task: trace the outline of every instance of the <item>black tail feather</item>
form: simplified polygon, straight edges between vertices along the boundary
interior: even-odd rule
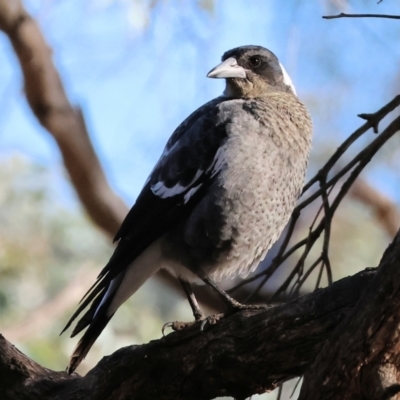
[[[108,309],[114,297],[118,286],[116,286],[112,292],[108,293],[109,284],[106,288],[99,289],[100,291],[90,306],[90,307],[78,322],[72,333],[71,337],[73,337],[87,327],[87,330],[79,341],[71,357],[67,370],[68,373],[72,373],[78,366],[85,357],[92,346],[114,314],[108,315]],[[80,308],[92,298],[94,292],[99,290],[96,288],[95,290],[85,301]],[[104,300],[103,304],[100,303]]]
[[[91,324],[94,319],[96,312],[97,308],[98,308],[103,297],[101,293],[93,302],[91,306],[81,318],[80,318],[72,332],[70,337],[72,338],[82,331],[84,329]]]
[[[100,284],[98,286],[94,288],[93,287],[89,290],[93,289],[92,294],[91,292],[89,296],[87,296],[89,292],[85,294],[84,298],[82,299],[78,308],[71,317],[64,328],[61,332],[60,335],[69,328],[72,323],[83,310],[94,300],[94,304],[95,303],[99,304],[100,299],[103,297],[102,294],[105,293],[106,289],[107,286],[101,282],[96,282]],[[93,305],[90,308],[91,311]],[[86,297],[84,301],[82,300]]]
[[[83,336],[78,343],[70,359],[67,369],[67,373],[72,374],[87,354],[96,340],[112,317],[113,315],[107,317],[103,311],[101,315],[97,315],[94,321],[91,322],[89,327]]]

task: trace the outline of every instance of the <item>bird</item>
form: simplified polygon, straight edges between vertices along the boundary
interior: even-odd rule
[[[196,322],[205,319],[193,292],[191,283],[204,282],[219,294],[230,309],[236,310],[252,306],[239,303],[219,287],[216,282],[241,275],[245,276],[255,269],[287,225],[303,186],[312,138],[312,121],[306,106],[298,99],[293,82],[275,54],[262,46],[247,45],[231,49],[223,54],[221,63],[207,73],[208,78],[226,79],[225,90],[221,95],[203,105],[186,118],[171,135],[160,157],[116,235],[114,241],[118,243],[114,252],[68,322],[63,332],[86,310],[74,327],[71,338],[86,329],[71,356],[66,372],[72,373],[86,356],[93,344],[120,306],[139,289],[142,284],[160,269],[166,269],[179,279],[186,294]]]

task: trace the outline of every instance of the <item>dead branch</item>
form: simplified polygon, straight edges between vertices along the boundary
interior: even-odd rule
[[[376,276],[371,282],[357,304],[337,327],[329,342],[325,345],[312,366],[306,372],[303,386],[299,399],[350,400],[365,398],[370,400],[399,399],[400,387],[400,276],[398,272],[400,267],[400,231],[383,256]]]
[[[199,323],[184,331],[174,332],[163,338],[145,345],[126,347],[105,358],[84,377],[51,371],[40,366],[21,353],[2,337],[0,341],[0,390],[2,400],[14,399],[69,400],[126,399],[130,398],[151,400],[210,399],[219,396],[231,396],[240,399],[276,388],[280,383],[302,374],[313,361],[324,343],[330,342],[331,333],[352,309],[376,275],[376,270],[369,270],[341,280],[328,287],[281,305],[263,310],[246,310],[224,318],[215,325],[207,325],[203,334],[199,330]],[[400,251],[398,244],[389,251]]]
[[[355,14],[339,13],[341,14],[330,16],[324,16],[321,18],[328,19],[349,18],[379,18],[396,19],[400,19],[400,16],[396,15],[375,14]]]

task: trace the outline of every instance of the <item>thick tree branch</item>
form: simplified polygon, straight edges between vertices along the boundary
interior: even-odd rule
[[[273,389],[281,382],[302,374],[314,359],[323,344],[330,340],[331,332],[346,316],[354,306],[376,274],[376,271],[364,271],[352,277],[343,279],[326,288],[284,304],[264,310],[252,310],[244,311],[223,319],[213,326],[206,326],[205,334],[200,332],[198,324],[185,331],[175,332],[162,339],[140,346],[132,346],[121,349],[112,355],[103,359],[97,366],[84,377],[47,370],[27,358],[4,339],[0,343],[0,390],[2,400],[19,398],[24,399],[59,400],[68,398],[72,400],[91,399],[127,399],[130,393],[135,393],[134,398],[150,400],[209,399],[218,396],[229,395],[239,399]]]
[[[335,330],[329,342],[323,348],[312,367],[308,369],[305,375],[303,387],[299,399],[348,400],[354,400],[364,398],[371,400],[379,400],[392,398],[399,391],[400,383],[400,299],[400,231],[383,256],[376,276],[371,282],[357,304]]]

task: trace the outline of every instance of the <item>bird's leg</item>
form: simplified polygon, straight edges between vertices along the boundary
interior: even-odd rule
[[[190,283],[182,279],[179,279],[180,282],[184,290],[190,305],[192,309],[193,314],[196,321],[202,320],[204,319],[204,315],[201,310],[199,306],[196,298],[194,294],[191,286]]]
[[[215,282],[208,277],[203,275],[202,280],[221,296],[230,309],[236,310],[245,309],[256,309],[265,308],[268,306],[264,305],[249,305],[243,304],[239,302],[230,296],[223,290],[216,285]]]
[[[214,281],[209,278],[208,276],[206,276],[202,277],[202,279],[206,284],[210,286],[213,290],[219,294],[227,305],[232,308],[242,308],[243,304],[240,303],[230,296],[223,290],[216,285]]]
[[[193,325],[199,321],[205,321],[207,320],[201,310],[199,306],[196,298],[191,287],[190,283],[184,280],[179,278],[179,280],[184,290],[192,310],[196,322],[182,322],[178,321],[165,323],[162,329],[162,332],[164,336],[165,328],[170,328],[175,331],[182,330]],[[204,325],[202,322],[201,326],[201,330],[203,330]]]
[[[208,317],[204,317],[204,316],[200,309],[190,284],[186,281],[179,279],[186,294],[194,315],[196,322],[201,321],[200,330],[203,331],[206,324],[214,325],[225,315],[223,314],[212,315]],[[217,293],[219,294],[227,305],[231,312],[246,309],[260,309],[267,308],[267,305],[262,304],[260,305],[247,305],[239,302],[230,296],[223,290],[216,285],[215,282],[203,273],[198,272],[198,276]],[[163,335],[166,328],[172,328],[173,331],[182,330],[194,325],[194,323],[188,323],[175,321],[167,323],[163,326],[162,331]]]

